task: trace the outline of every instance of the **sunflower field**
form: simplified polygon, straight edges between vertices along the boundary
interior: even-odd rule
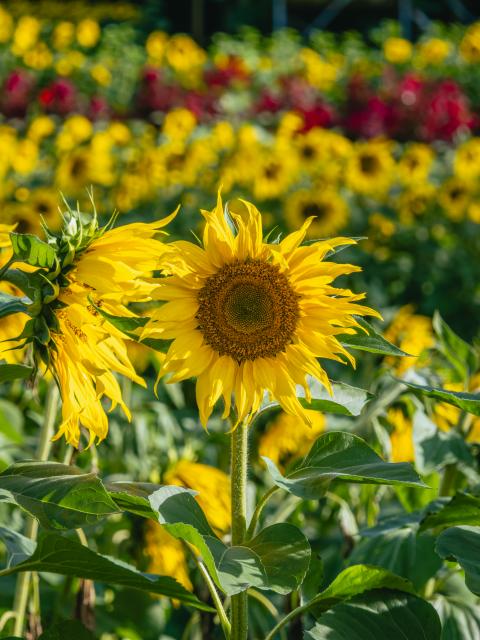
[[[248,27],[235,34],[217,33],[205,48],[187,34],[149,28],[139,21],[139,6],[127,3],[96,3],[22,2],[0,4],[0,639],[49,640],[480,640],[480,21],[466,25],[433,23],[413,42],[402,37],[399,23],[385,22],[370,33],[313,31],[308,37],[288,28],[266,36]]]

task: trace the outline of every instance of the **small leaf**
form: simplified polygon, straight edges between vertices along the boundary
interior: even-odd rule
[[[29,309],[28,305],[29,301],[27,298],[23,297],[22,298],[5,293],[0,291],[0,318],[2,318],[13,314],[20,313],[28,313]]]
[[[455,333],[442,318],[440,314],[436,311],[433,317],[433,327],[440,340],[440,347],[445,356],[456,369],[463,379],[467,379],[478,370],[479,362],[478,355],[472,347]]]
[[[436,548],[437,553],[443,558],[457,562],[461,565],[465,572],[465,581],[468,588],[477,595],[480,595],[480,527],[456,526],[447,529],[442,532],[437,539]]]
[[[152,510],[148,497],[162,486],[151,483],[139,483],[115,481],[117,482],[106,482],[105,486],[114,502],[122,511],[126,511],[145,518],[149,518],[157,521],[157,513]]]
[[[420,531],[435,528],[445,528],[460,525],[480,526],[480,497],[466,493],[459,492],[447,502],[443,501],[440,503],[436,502],[431,508],[426,510],[426,514],[420,525]]]
[[[37,237],[31,234],[21,234],[12,232],[10,236],[14,255],[18,260],[34,266],[49,268],[54,266],[56,259],[55,247],[44,242]]]
[[[421,385],[405,380],[397,380],[416,393],[417,395],[430,397],[443,402],[450,404],[475,415],[480,416],[480,393],[457,392],[451,391],[441,388],[432,387],[427,385]]]
[[[18,505],[37,519],[46,529],[66,529],[77,528],[96,521],[112,513],[118,513],[118,508],[109,495],[98,477],[92,473],[84,473],[78,468],[58,463],[27,461],[13,464],[0,474],[0,499]]]
[[[360,438],[351,434],[339,432],[329,432],[322,435],[316,440],[307,456],[300,462],[286,476],[282,475],[273,462],[267,458],[263,457],[275,484],[280,487],[299,497],[307,499],[317,499],[324,494],[330,481],[335,480],[372,484],[403,485],[425,487],[411,465],[406,463],[388,463],[384,461]]]
[[[350,416],[358,416],[371,397],[371,395],[365,390],[354,387],[344,383],[332,382],[332,389],[334,395],[330,396],[327,390],[315,379],[309,377],[309,387],[311,395],[311,402],[308,402],[305,397],[305,392],[302,386],[297,386],[297,396],[302,406],[308,409],[335,414]],[[268,400],[260,407],[259,412],[260,413],[280,406],[278,402]]]
[[[204,610],[211,611],[210,607],[199,601],[196,596],[188,591],[171,577],[142,573],[130,565],[119,560],[96,553],[90,549],[75,541],[57,534],[49,533],[40,536],[34,553],[27,559],[0,572],[3,576],[25,571],[47,572],[87,579],[110,584],[123,586],[177,599],[188,605]]]
[[[473,456],[468,445],[460,435],[454,429],[447,432],[439,430],[433,422],[420,410],[416,410],[413,420],[413,436],[416,464],[421,474],[427,474],[445,467],[448,464],[453,464],[460,462],[470,466],[474,464]]]
[[[137,329],[142,328],[146,325],[150,318],[143,316],[115,316],[108,313],[100,306],[95,303],[91,297],[88,298],[90,302],[97,312],[115,327],[124,333],[129,334]],[[139,337],[135,335],[134,338],[139,341]]]
[[[34,372],[34,368],[25,365],[15,364],[6,364],[0,363],[0,383],[12,381],[17,379],[26,380],[32,377]]]
[[[356,334],[350,335],[344,334],[336,336],[343,346],[380,355],[405,357],[412,355],[403,351],[388,341],[380,334],[376,331],[372,325],[362,318],[355,316],[355,319],[364,331],[358,330]]]
[[[305,640],[370,640],[384,638],[391,640],[440,640],[442,631],[439,617],[433,606],[425,600],[410,594],[387,590],[378,590],[355,598],[349,602],[340,604],[322,616],[319,622],[304,635]]]
[[[308,604],[308,609],[317,617],[332,607],[355,596],[374,589],[385,588],[389,588],[409,592],[413,592],[413,588],[410,582],[404,578],[398,576],[383,568],[367,565],[360,564],[349,567],[341,572],[326,589],[312,599]]]

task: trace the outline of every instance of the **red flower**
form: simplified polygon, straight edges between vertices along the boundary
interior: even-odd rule
[[[31,99],[32,92],[35,82],[32,76],[27,72],[21,69],[11,71],[4,82],[0,96],[0,109],[3,114],[8,117],[25,117],[27,109]]]
[[[78,103],[76,89],[72,82],[67,79],[57,79],[39,93],[39,101],[45,111],[62,115],[66,115],[76,110]]]
[[[426,102],[423,121],[420,130],[422,138],[428,141],[439,139],[451,141],[456,134],[462,131],[471,131],[474,126],[474,116],[471,112],[468,99],[454,80],[444,80],[437,85]]]

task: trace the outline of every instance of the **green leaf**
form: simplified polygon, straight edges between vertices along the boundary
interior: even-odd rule
[[[0,318],[6,317],[6,316],[18,313],[28,313],[29,308],[28,305],[28,299],[24,297],[21,298],[4,292],[0,292]]]
[[[142,573],[130,565],[119,560],[96,553],[90,549],[75,541],[57,534],[49,533],[40,536],[34,553],[27,559],[0,572],[3,576],[25,571],[47,572],[87,579],[114,585],[123,586],[161,595],[180,600],[186,604],[201,609],[211,611],[211,608],[199,601],[196,596],[188,591],[171,577]]]
[[[348,560],[350,564],[367,563],[382,567],[409,580],[418,591],[435,575],[443,564],[434,550],[435,537],[428,533],[418,534],[418,523],[422,514],[405,514],[398,517],[393,517],[385,520],[375,527],[361,531],[361,539],[354,548]]]
[[[440,342],[440,348],[446,357],[459,373],[463,379],[467,379],[478,370],[479,362],[478,355],[472,347],[455,333],[442,318],[440,314],[436,311],[433,317],[433,327],[439,338]]]
[[[447,432],[442,431],[420,410],[416,410],[413,420],[413,436],[416,465],[421,474],[427,474],[445,467],[447,464],[463,463],[468,466],[473,466],[474,460],[468,444],[464,440],[454,429]]]
[[[459,492],[452,497],[448,502],[435,502],[431,509],[426,509],[426,514],[420,525],[421,531],[433,528],[445,528],[460,525],[480,526],[480,497],[467,493]]]
[[[466,588],[462,578],[458,574],[454,574],[448,580],[441,594],[437,593],[432,597],[432,603],[440,617],[442,624],[442,640],[480,640],[480,612],[477,598],[470,592]]]
[[[409,592],[413,592],[413,588],[410,582],[404,578],[396,575],[383,568],[362,564],[349,567],[340,573],[326,589],[312,599],[308,604],[308,608],[317,617],[332,607],[355,596],[374,589],[385,588],[389,588]]]
[[[76,467],[56,463],[28,461],[14,464],[0,474],[0,499],[16,504],[36,518],[45,528],[62,530],[76,528],[95,522],[112,513],[118,513],[118,508],[105,489],[100,479],[94,473],[84,473]]]
[[[276,524],[260,532],[256,537],[240,546],[229,547],[216,537],[199,505],[190,490],[175,486],[166,486],[160,488],[149,496],[151,507],[158,515],[158,520],[170,534],[195,546],[200,553],[210,574],[218,587],[228,595],[234,595],[251,587],[267,590],[272,590],[282,594],[289,593],[300,585],[308,568],[310,553],[310,547],[306,538],[297,528],[289,524]]]
[[[10,236],[14,255],[18,260],[34,266],[49,268],[54,266],[56,259],[55,247],[44,242],[37,237],[31,234],[21,234],[12,232]]]
[[[413,595],[389,590],[377,590],[354,599],[347,603],[340,604],[322,616],[319,622],[304,635],[305,640],[370,640],[384,638],[391,640],[440,640],[442,631],[440,620],[437,613],[431,604]]]
[[[259,557],[266,574],[267,580],[266,586],[259,588],[267,588],[282,594],[287,594],[297,589],[301,585],[309,567],[311,551],[308,541],[302,532],[296,527],[287,523],[279,523],[265,528],[256,536],[246,544]]]
[[[416,393],[417,395],[430,397],[443,402],[450,404],[475,415],[480,416],[480,393],[473,394],[473,393],[449,391],[445,389],[433,387],[426,385],[421,385],[405,380],[397,380]]]
[[[23,413],[17,405],[10,401],[0,399],[0,443],[7,441],[11,443],[19,444],[23,443],[24,439],[23,429],[24,425],[24,418]],[[1,371],[1,364],[0,366],[0,373]]]
[[[35,549],[35,542],[17,532],[2,526],[0,526],[0,538],[4,544],[7,550],[7,568],[15,566],[32,555]]]
[[[358,416],[361,412],[366,403],[370,400],[371,395],[365,390],[350,386],[344,383],[334,382],[332,384],[333,395],[331,396],[321,383],[312,378],[308,378],[308,384],[311,395],[311,402],[307,402],[304,389],[300,386],[297,387],[297,396],[304,407],[308,409],[335,414],[350,416]],[[278,402],[274,402],[267,401],[260,407],[259,412],[260,413],[280,406]]]
[[[34,370],[33,368],[25,365],[15,364],[6,364],[0,363],[0,383],[12,381],[18,379],[26,380],[33,376]]]
[[[58,622],[43,633],[41,635],[38,640],[64,640],[68,637],[68,640],[95,640],[95,636],[90,631],[86,629],[82,623],[77,620],[66,621]]]
[[[345,481],[370,484],[405,485],[420,487],[425,487],[411,465],[406,463],[388,463],[384,461],[360,438],[352,434],[337,432],[329,432],[320,436],[315,442],[306,457],[284,476],[270,459],[263,457],[275,484],[280,487],[299,497],[307,499],[317,499],[324,494],[329,483],[334,479]]]
[[[149,320],[149,318],[144,316],[131,316],[127,317],[123,316],[115,316],[108,313],[100,306],[96,305],[93,298],[89,297],[89,300],[92,305],[99,314],[106,319],[116,328],[124,333],[129,334],[139,328],[143,328]],[[133,335],[134,339],[139,340],[139,335]]]
[[[437,553],[445,559],[458,562],[465,571],[465,579],[467,587],[476,595],[480,595],[480,527],[457,526],[446,529],[442,532],[437,539],[436,548]]]
[[[336,337],[341,343],[345,347],[387,356],[396,356],[403,357],[412,355],[403,351],[388,341],[380,334],[376,331],[372,325],[362,318],[355,316],[355,319],[364,331],[358,330],[356,334],[352,335],[343,334]]]
[[[151,483],[138,483],[130,482],[116,481],[114,482],[105,482],[105,487],[113,500],[120,510],[129,512],[144,518],[149,518],[157,521],[157,513],[152,510],[148,497],[161,487],[160,485]]]

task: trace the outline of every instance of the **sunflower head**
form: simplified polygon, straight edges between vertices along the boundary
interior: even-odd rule
[[[196,389],[201,421],[205,426],[219,397],[225,404],[224,417],[230,416],[232,396],[235,404],[235,424],[250,418],[260,405],[265,393],[278,400],[286,412],[300,417],[310,424],[309,415],[297,397],[297,385],[303,386],[307,399],[309,395],[307,376],[317,378],[329,389],[329,380],[317,358],[354,361],[337,339],[338,334],[352,332],[357,325],[354,315],[379,315],[357,302],[365,296],[332,287],[332,282],[337,276],[358,271],[358,267],[330,262],[325,259],[337,246],[355,243],[349,238],[337,238],[301,246],[313,218],[307,218],[299,229],[278,242],[270,244],[263,236],[261,214],[252,204],[242,201],[242,207],[232,211],[224,210],[220,195],[215,210],[202,212],[206,222],[201,246],[182,241],[172,243],[169,254],[162,263],[164,271],[170,275],[159,282],[154,298],[164,303],[154,310],[142,336],[172,340],[160,373],[172,382],[197,377]]]

